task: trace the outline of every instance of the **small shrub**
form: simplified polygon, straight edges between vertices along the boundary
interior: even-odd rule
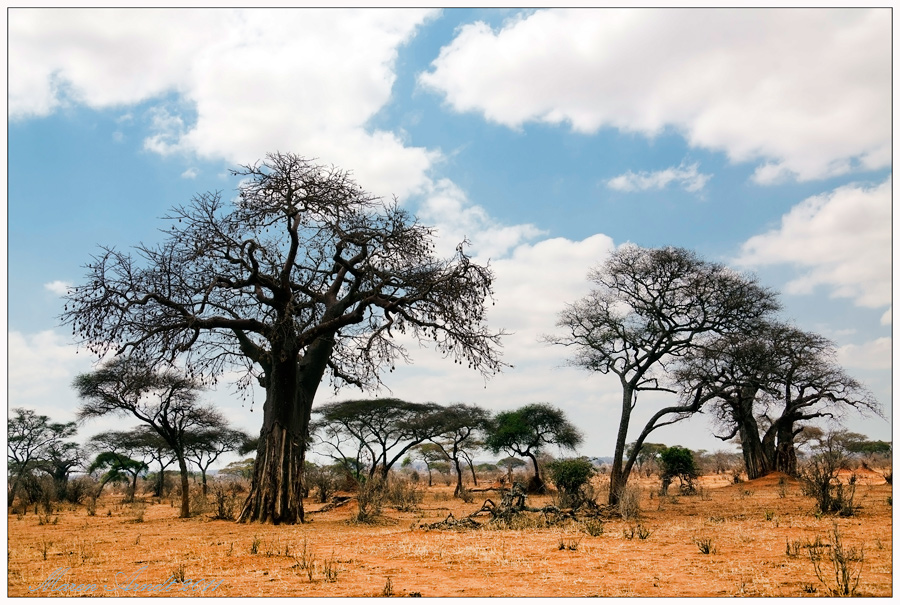
[[[217,482],[212,485],[211,490],[215,508],[214,519],[225,520],[234,520],[239,502],[238,492],[236,491],[235,484],[231,485],[227,485],[223,483]]]
[[[618,504],[618,511],[623,520],[629,521],[639,518],[641,510],[640,507],[640,501],[641,491],[637,486],[631,485],[627,485],[620,494]]]
[[[208,506],[208,501],[206,495],[204,495],[200,487],[196,487],[190,491],[189,498],[190,516],[198,516],[207,512]]]
[[[336,565],[336,562],[334,558],[334,553],[332,552],[331,558],[325,561],[323,567],[323,579],[327,582],[337,582],[338,572]]]
[[[316,498],[320,503],[328,503],[337,489],[342,473],[341,469],[337,465],[327,466],[310,465],[307,469],[305,480],[309,486],[315,490]]]
[[[605,529],[605,525],[603,521],[594,517],[585,519],[581,523],[581,529],[586,533],[594,537],[602,535]]]
[[[786,538],[786,544],[785,553],[787,557],[791,558],[795,558],[799,556],[802,546],[800,540],[796,540],[790,541]]]
[[[93,496],[89,498],[86,506],[87,514],[92,517],[96,515],[96,509],[97,497]]]
[[[417,511],[422,500],[422,492],[416,489],[412,482],[404,480],[393,480],[388,482],[385,487],[384,499],[393,507],[399,511],[406,512]]]
[[[713,546],[713,542],[711,538],[695,538],[694,541],[698,548],[701,553],[706,555],[715,554],[718,550]]]
[[[386,490],[384,482],[379,479],[373,479],[359,484],[357,495],[358,511],[354,520],[359,523],[373,523],[381,516],[385,500],[385,494]]]
[[[53,544],[51,541],[43,540],[41,542],[41,552],[43,560],[47,561],[47,554],[48,550]]]
[[[382,596],[386,597],[390,597],[394,595],[392,582],[389,576],[386,578],[386,582],[382,590]]]
[[[849,548],[842,544],[839,530],[836,522],[829,536],[831,543],[830,548],[821,545],[821,540],[817,539],[819,546],[811,546],[809,552],[810,559],[813,564],[816,575],[819,580],[832,596],[854,596],[858,586],[864,560],[863,548]]]
[[[560,507],[576,506],[585,500],[585,495],[582,490],[595,473],[594,465],[586,458],[579,458],[561,459],[550,462],[547,466],[551,479],[559,491],[559,503]]]
[[[177,581],[183,583],[185,582],[186,574],[186,570],[184,564],[179,564],[172,572],[172,577]]]
[[[258,554],[260,545],[261,545],[262,541],[259,537],[254,536],[253,540],[250,547],[250,555],[254,555]]]
[[[652,531],[648,528],[640,524],[636,525],[636,533],[639,539],[645,540],[651,535]]]
[[[679,478],[681,494],[693,494],[696,489],[694,481],[698,478],[699,474],[693,454],[689,449],[678,446],[672,446],[661,451],[659,455],[661,468],[662,491],[664,495],[673,479]]]
[[[146,510],[146,505],[142,502],[134,502],[131,504],[130,517],[130,522],[135,523],[143,523]]]

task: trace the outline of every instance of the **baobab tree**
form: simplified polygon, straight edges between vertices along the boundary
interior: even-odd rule
[[[293,524],[303,520],[301,478],[314,396],[327,372],[334,387],[346,384],[365,389],[379,385],[381,372],[409,359],[405,343],[431,341],[441,353],[489,376],[501,369],[499,346],[502,333],[487,329],[484,303],[493,295],[491,270],[469,260],[462,243],[450,259],[434,255],[433,230],[420,224],[396,203],[384,203],[368,194],[341,170],[320,166],[297,155],[275,153],[260,164],[243,167],[232,174],[241,178],[236,198],[224,200],[220,193],[205,193],[169,212],[165,238],[159,245],[139,245],[135,255],[104,247],[89,265],[86,281],[70,293],[63,316],[81,342],[98,355],[130,353],[157,365],[181,361],[191,376],[214,382],[225,371],[243,371],[236,386],[247,389],[255,379],[265,390],[262,425],[250,493],[238,520]]]
[[[833,343],[820,335],[778,321],[766,321],[758,324],[748,331],[719,337],[687,355],[676,373],[678,380],[689,388],[703,388],[709,394],[710,406],[725,434],[717,436],[725,441],[739,436],[748,477],[753,479],[775,470],[789,474],[797,473],[795,438],[813,420],[822,418],[837,419],[850,410],[881,415],[879,404],[864,386],[845,372],[836,362],[836,349]]]
[[[644,249],[634,245],[624,245],[617,249],[604,264],[590,272],[589,278],[596,287],[585,297],[565,307],[556,323],[565,333],[547,338],[549,342],[573,348],[576,354],[569,361],[574,366],[618,377],[622,388],[621,412],[610,476],[609,503],[617,504],[643,443],[652,431],[681,420],[702,408],[704,394],[698,391],[655,411],[635,440],[631,455],[626,458],[625,453],[632,414],[640,391],[661,391],[679,395],[678,389],[668,383],[668,372],[677,360],[707,337],[742,330],[778,308],[775,294],[757,284],[756,278],[740,274],[722,265],[701,260],[694,252],[679,248]]]

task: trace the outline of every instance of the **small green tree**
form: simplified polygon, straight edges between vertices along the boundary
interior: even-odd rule
[[[662,493],[666,493],[669,485],[673,479],[678,478],[680,482],[681,492],[686,493],[694,493],[694,481],[699,475],[692,450],[679,446],[673,446],[660,451],[660,461],[662,468]]]
[[[586,499],[583,491],[584,487],[595,473],[595,469],[592,463],[585,457],[562,459],[551,461],[547,466],[551,479],[559,491],[560,497],[560,505],[565,506],[577,506]]]
[[[98,497],[107,483],[130,482],[127,501],[133,500],[136,490],[137,480],[140,474],[148,470],[148,466],[145,462],[132,459],[122,454],[108,451],[100,453],[89,467],[88,472],[102,471],[103,473],[95,497]]]
[[[513,411],[499,413],[488,426],[485,446],[496,454],[501,450],[531,459],[534,469],[534,475],[528,485],[529,492],[545,492],[546,488],[541,478],[537,457],[547,445],[556,445],[563,449],[573,450],[582,442],[582,435],[566,418],[562,411],[546,403],[533,403]]]

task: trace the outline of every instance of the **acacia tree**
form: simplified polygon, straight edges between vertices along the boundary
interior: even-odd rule
[[[431,439],[432,443],[438,446],[442,451],[447,459],[453,463],[457,478],[454,496],[459,498],[463,492],[462,467],[463,461],[467,464],[471,472],[475,485],[477,485],[472,452],[482,446],[481,435],[488,427],[490,419],[489,412],[475,405],[459,404],[453,404],[442,409],[441,416],[442,431],[439,437]]]
[[[141,425],[134,428],[126,434],[122,434],[122,438],[143,459],[157,464],[159,469],[153,496],[162,497],[165,485],[165,469],[178,460],[175,453],[165,440],[155,431],[147,425]]]
[[[44,470],[56,479],[66,479],[69,471],[80,462],[80,451],[76,443],[64,441],[76,433],[76,423],[52,423],[48,416],[36,414],[34,410],[22,408],[14,408],[12,417],[8,418],[8,470],[12,480],[8,488],[8,506],[12,505],[15,496],[25,479],[35,470]]]
[[[203,426],[191,432],[187,435],[185,446],[185,456],[198,467],[201,473],[202,491],[204,496],[208,493],[207,478],[207,472],[212,463],[226,452],[239,450],[250,438],[245,432],[229,427],[227,421],[218,413],[212,412],[204,419]]]
[[[625,486],[642,444],[653,430],[676,422],[698,411],[703,406],[705,394],[700,391],[654,412],[634,442],[636,446],[626,460],[625,453],[632,414],[641,391],[678,392],[665,381],[671,365],[708,336],[738,331],[778,308],[774,294],[758,285],[755,278],[739,274],[721,265],[704,261],[691,251],[679,248],[644,249],[633,245],[624,245],[617,249],[604,264],[590,272],[589,278],[596,286],[587,297],[566,306],[556,325],[565,330],[565,334],[546,338],[549,342],[575,348],[570,364],[589,370],[618,376],[622,389],[621,412],[610,478],[609,503],[616,504]]]
[[[533,403],[512,411],[498,413],[489,424],[485,441],[485,446],[496,454],[501,450],[529,458],[533,462],[534,474],[527,489],[532,492],[543,492],[547,489],[541,477],[537,456],[549,445],[556,445],[563,449],[573,450],[582,442],[582,435],[566,418],[562,411],[546,403]]]
[[[262,162],[233,172],[241,178],[237,199],[226,202],[218,192],[198,195],[191,204],[171,210],[166,240],[156,246],[139,245],[137,257],[105,247],[89,266],[86,284],[73,290],[62,318],[94,353],[129,352],[163,364],[181,356],[190,373],[213,381],[225,370],[243,369],[238,387],[248,387],[255,378],[266,390],[253,485],[238,520],[283,523],[302,522],[301,480],[312,401],[327,371],[334,385],[347,384],[363,388],[378,386],[380,372],[409,357],[397,334],[434,342],[440,352],[489,376],[499,370],[499,334],[485,325],[485,302],[492,294],[491,270],[470,261],[461,243],[452,259],[434,256],[433,230],[418,223],[395,203],[386,205],[365,192],[340,170],[318,166],[297,155],[275,153]]]
[[[98,498],[103,489],[108,482],[119,483],[130,483],[130,492],[129,499],[133,499],[136,494],[137,480],[141,474],[149,470],[146,458],[152,458],[152,454],[147,447],[146,433],[136,428],[128,431],[108,431],[97,434],[91,437],[88,443],[88,448],[97,454],[95,458],[87,469],[89,474],[99,471],[103,472],[94,498]]]
[[[408,402],[393,398],[369,400],[352,400],[325,404],[316,410],[315,434],[319,437],[321,444],[329,447],[335,453],[331,456],[338,461],[353,457],[348,455],[347,446],[354,451],[357,463],[368,462],[368,476],[373,479],[378,471],[385,479],[391,467],[399,461],[410,449],[444,432],[443,408],[437,404]]]
[[[449,470],[448,458],[446,452],[439,446],[433,443],[422,443],[414,448],[412,451],[414,455],[425,463],[428,475],[428,487],[433,486],[433,471],[443,472],[445,470]],[[412,458],[407,458],[410,462]]]
[[[130,357],[116,357],[93,372],[82,374],[76,377],[73,384],[83,402],[77,412],[80,419],[101,417],[107,415],[131,415],[146,424],[162,438],[172,450],[178,462],[181,479],[181,505],[180,516],[187,519],[190,515],[189,478],[186,454],[186,442],[192,433],[203,430],[220,418],[218,413],[198,403],[198,392],[200,387],[197,381],[171,369],[160,371],[155,370],[141,359]]]

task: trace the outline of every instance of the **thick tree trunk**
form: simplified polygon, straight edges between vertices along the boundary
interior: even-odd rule
[[[189,481],[189,475],[185,459],[183,455],[178,452],[177,457],[180,472],[181,482],[181,503],[180,518],[190,518],[190,504]]]
[[[531,493],[546,493],[546,487],[540,475],[539,466],[536,456],[530,453],[525,454],[532,460],[534,469],[534,474],[527,487],[527,491]]]
[[[239,522],[257,522],[279,524],[296,524],[304,521],[302,480],[308,430],[314,396],[324,373],[333,345],[331,338],[321,338],[310,346],[302,359],[298,362],[298,351],[286,347],[279,350],[274,347],[271,355],[273,362],[267,369],[265,378],[266,390],[263,425],[261,430],[250,493],[238,518]]]
[[[763,445],[759,437],[756,421],[751,418],[751,421],[741,425],[739,432],[743,457],[746,471],[749,479],[756,479],[767,474],[772,470],[769,459],[765,452]]]
[[[774,465],[776,470],[793,476],[797,474],[797,459],[793,441],[794,434],[792,422],[784,422],[778,425],[777,434],[777,444],[776,444]]]
[[[468,459],[467,461],[470,471],[472,475],[473,481],[474,486],[478,486],[476,473],[472,459]]]
[[[200,467],[202,482],[202,493],[205,498],[208,493],[206,469],[205,467]]]
[[[610,484],[608,501],[611,506],[616,506],[627,483],[628,478],[624,471],[624,455],[633,401],[633,390],[631,386],[623,383],[623,391],[622,410],[617,437],[613,463],[610,472]]]

